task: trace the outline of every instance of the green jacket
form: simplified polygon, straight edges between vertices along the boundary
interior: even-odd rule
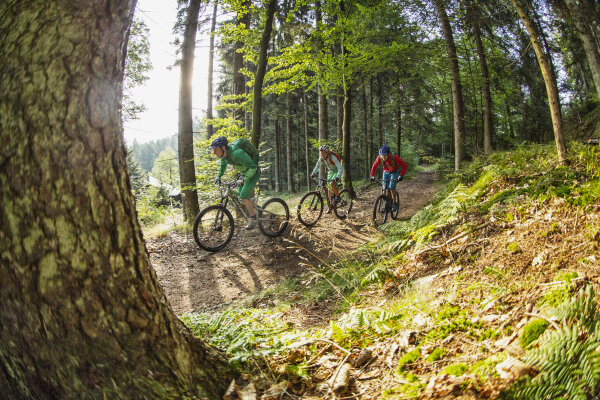
[[[257,171],[258,167],[257,163],[240,148],[234,150],[228,149],[225,156],[221,158],[221,163],[219,172],[218,176],[219,180],[224,174],[228,164],[232,164],[232,166],[242,174],[244,175],[244,179],[249,179],[253,177]]]

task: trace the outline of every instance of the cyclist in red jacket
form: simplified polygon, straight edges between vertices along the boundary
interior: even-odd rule
[[[379,151],[379,155],[372,165],[371,174],[371,181],[375,181],[375,173],[379,165],[383,162],[383,190],[387,188],[391,189],[393,201],[392,210],[396,212],[399,198],[396,186],[397,181],[401,181],[407,170],[407,163],[400,157],[396,154],[393,154],[388,146],[384,144]]]

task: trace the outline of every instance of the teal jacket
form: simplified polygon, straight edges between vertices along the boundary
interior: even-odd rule
[[[228,165],[230,164],[243,175],[245,180],[248,180],[253,177],[256,173],[258,169],[257,163],[240,148],[233,150],[228,148],[225,156],[221,158],[221,162],[220,169],[218,175],[219,180],[223,175]]]

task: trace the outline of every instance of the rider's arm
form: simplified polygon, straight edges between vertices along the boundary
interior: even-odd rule
[[[381,157],[378,156],[374,162],[372,166],[371,173],[371,174],[369,175],[374,176],[377,169],[381,162]]]
[[[253,177],[258,169],[258,166],[256,162],[241,149],[237,149],[232,152],[231,156],[234,163],[242,166],[248,168],[244,173],[244,179],[247,180]]]
[[[227,161],[224,156],[222,159],[221,157],[221,162],[219,172],[217,178],[220,179],[224,174],[228,164],[228,161]]]
[[[395,163],[401,166],[402,168],[400,175],[404,176],[407,170],[408,165],[407,164],[400,156],[396,155],[395,156]]]
[[[336,179],[341,177],[342,173],[342,166],[340,162],[336,156],[332,155],[330,157],[333,161],[337,169],[337,172]]]
[[[317,162],[312,172],[312,174],[316,175],[317,174],[319,169],[321,165],[321,156],[319,155]]]

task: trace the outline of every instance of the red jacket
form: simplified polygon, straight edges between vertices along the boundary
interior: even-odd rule
[[[400,157],[396,154],[391,154],[387,161],[385,161],[383,167],[384,171],[389,172],[395,172],[401,167],[402,169],[399,175],[405,175],[407,168],[407,163]],[[371,176],[374,176],[376,171],[378,167],[382,161],[382,156],[378,156],[372,166],[371,172]],[[392,165],[392,156],[394,160],[394,165]]]

